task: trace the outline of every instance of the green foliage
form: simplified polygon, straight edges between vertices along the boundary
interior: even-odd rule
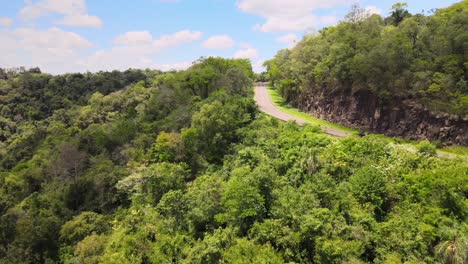
[[[445,241],[441,242],[436,248],[436,253],[440,262],[444,263],[452,263],[456,264],[461,263],[466,263],[468,260],[468,241],[466,236],[461,236],[455,235],[454,240]]]
[[[251,67],[248,61],[216,58],[203,58],[186,71],[165,73],[140,71],[50,76],[36,70],[17,73],[0,72],[2,106],[0,112],[0,263],[333,263],[466,263],[468,163],[460,160],[445,160],[435,156],[434,146],[422,142],[417,153],[412,153],[372,136],[337,139],[325,135],[316,127],[284,123],[259,114],[251,97]],[[372,49],[373,39],[357,39],[355,43],[369,48],[369,56],[353,57],[351,45],[338,41],[329,45],[316,37],[307,36],[297,49],[311,50],[303,59],[296,50],[281,52],[282,64],[268,63],[268,77],[287,96],[295,97],[300,91],[294,87],[309,78],[325,83],[332,78],[350,78],[355,74],[361,78],[376,68],[353,69],[356,62],[365,67],[369,58],[378,62],[385,54]],[[383,46],[392,57],[387,62],[407,64],[408,47],[403,34],[413,35],[413,16],[381,31],[384,21],[377,15],[362,20],[358,12],[354,18],[356,22],[324,30],[322,34],[327,37],[338,37],[359,24],[368,33],[388,38]],[[448,83],[460,80],[447,72],[457,70],[453,57],[441,57],[439,73],[421,74],[429,85],[436,83],[443,91]],[[290,56],[309,70],[298,72],[292,68]],[[317,55],[326,50],[331,53],[326,63],[320,63]],[[15,105],[28,114],[21,118],[17,117]],[[31,88],[36,88],[50,96],[47,100]],[[24,103],[26,94],[32,98],[31,104]],[[399,66],[391,65],[388,70],[397,71]],[[394,84],[405,85],[403,80],[394,80]],[[83,95],[76,94],[69,89],[79,89]],[[382,83],[372,82],[376,90]],[[313,59],[318,65],[309,65]]]
[[[426,156],[434,156],[437,154],[437,150],[436,147],[429,142],[427,141],[423,141],[418,144],[418,151],[421,155]]]
[[[107,239],[105,236],[97,235],[93,233],[85,238],[77,244],[74,250],[74,257],[68,258],[70,259],[65,258],[64,261],[66,263],[74,263],[95,264],[102,263],[102,259],[101,256],[103,255],[105,246]]]
[[[183,131],[183,136],[185,144],[193,156],[196,153],[201,154],[210,162],[220,162],[223,156],[231,143],[238,141],[237,129],[251,122],[255,109],[254,102],[250,99],[232,96],[226,98],[226,94],[222,93],[216,94],[221,98],[212,102],[204,104],[198,112],[194,113],[192,120],[191,129]]]
[[[183,140],[179,133],[171,133],[161,132],[158,136],[155,143],[150,151],[151,159],[152,162],[180,162],[184,160],[185,152]]]
[[[363,168],[354,173],[349,179],[351,186],[352,192],[359,202],[364,203],[369,203],[380,209],[383,205],[386,194],[386,186],[385,177],[381,171],[374,167],[363,167]]]
[[[213,230],[218,226],[215,220],[216,215],[221,212],[221,200],[223,189],[223,181],[221,177],[204,175],[196,178],[188,187],[186,198],[188,204],[189,210],[187,213],[187,218],[191,224],[191,228],[195,233],[197,235],[204,232]]]
[[[60,240],[65,243],[72,245],[77,243],[86,237],[94,233],[99,233],[97,234],[106,233],[109,229],[110,221],[104,216],[91,212],[84,212],[79,215],[75,217],[71,220],[67,222],[61,227],[60,234]]]
[[[164,162],[165,163],[158,163],[154,164],[149,167],[142,168],[141,172],[135,173],[125,178],[118,182],[117,187],[119,190],[133,197],[140,202],[148,202],[153,204],[157,204],[164,194],[172,190],[178,190],[184,188],[188,173],[186,167],[182,164],[176,164]]]
[[[411,16],[407,9],[407,3],[403,3],[399,2],[393,5],[392,6],[392,11],[390,17],[390,22],[396,26],[397,26],[406,18]]]
[[[271,264],[284,263],[281,257],[270,245],[257,245],[250,241],[245,239],[238,239],[235,243],[235,245],[229,248],[223,255],[223,259],[228,263],[234,263],[247,264],[252,263],[267,264]]]
[[[234,176],[226,183],[225,190],[222,197],[221,202],[224,212],[216,216],[217,221],[241,228],[241,232],[245,232],[254,222],[262,219],[265,212],[264,198],[259,191],[246,175],[241,175],[247,172],[241,168],[240,171],[236,171]]]
[[[432,15],[417,14],[413,15],[408,12],[406,3],[395,3],[388,17],[384,18],[378,15],[372,15],[355,5],[345,19],[336,26],[324,28],[316,35],[307,35],[292,50],[280,50],[273,59],[265,63],[269,80],[288,102],[297,103],[304,97],[314,93],[321,93],[325,96],[332,96],[340,91],[353,92],[366,91],[376,95],[380,102],[389,105],[404,98],[410,98],[417,101],[433,110],[457,114],[464,117],[468,114],[466,106],[466,50],[468,35],[465,29],[467,25],[468,9],[467,1],[464,0],[447,8],[439,9]]]
[[[182,263],[197,263],[201,264],[206,263],[219,263],[223,259],[222,255],[226,250],[228,248],[232,246],[236,238],[236,230],[232,228],[220,229],[222,228],[214,230],[212,233],[207,233],[205,237],[201,240],[199,240],[190,248],[188,248],[186,253],[187,257]]]

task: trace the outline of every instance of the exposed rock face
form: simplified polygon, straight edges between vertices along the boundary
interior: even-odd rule
[[[374,94],[368,91],[352,92],[351,88],[345,91],[331,92],[325,92],[329,89],[322,89],[319,93],[316,89],[308,91],[302,92],[292,103],[301,110],[309,113],[319,118],[344,125],[350,127],[361,129],[375,133],[380,133],[389,136],[396,136],[418,140],[422,140],[427,139],[433,141],[437,140],[445,144],[449,144],[468,145],[468,118],[444,113],[433,112],[414,100],[408,99],[395,99],[390,103],[385,104]]]

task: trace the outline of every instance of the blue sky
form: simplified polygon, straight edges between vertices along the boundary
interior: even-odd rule
[[[256,71],[260,71],[263,61],[272,58],[279,49],[290,47],[307,32],[313,32],[323,27],[335,24],[343,18],[352,4],[357,2],[372,13],[379,13],[385,16],[396,1],[381,0],[248,0],[70,0],[9,0],[4,2],[0,11],[0,67],[38,66],[44,71],[52,73],[77,72],[134,68],[184,69],[201,56],[239,57],[251,59]],[[407,0],[408,6],[412,13],[448,6],[459,1],[449,0]]]

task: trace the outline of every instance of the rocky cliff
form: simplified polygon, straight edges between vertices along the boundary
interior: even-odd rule
[[[430,111],[428,108],[412,99],[406,98],[399,99],[395,98],[388,102],[384,102],[371,92],[367,91],[363,91],[353,92],[352,89],[338,90],[332,92],[328,89],[316,89],[305,91],[298,95],[292,102],[296,107],[317,117],[323,119],[350,127],[361,129],[371,132],[384,134],[388,136],[397,136],[417,140],[422,140],[427,139],[433,141],[439,141],[446,145],[453,144],[464,145],[468,145],[468,118],[450,114]]]

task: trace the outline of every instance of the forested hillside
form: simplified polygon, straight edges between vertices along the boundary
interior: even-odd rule
[[[436,140],[447,143],[468,145],[468,87],[467,83],[468,69],[468,1],[464,0],[447,8],[437,10],[432,14],[410,14],[403,3],[395,4],[389,16],[372,15],[356,6],[339,25],[323,29],[316,35],[308,35],[291,50],[280,50],[275,58],[267,62],[268,76],[273,84],[290,103],[316,116],[346,125],[381,133],[414,138]]]
[[[165,73],[135,70],[52,76],[37,70],[2,71],[1,89],[0,186],[0,263],[466,263],[468,252],[468,165],[465,161],[436,159],[434,147],[427,143],[422,144],[418,153],[412,153],[373,137],[336,139],[322,134],[317,127],[283,123],[260,114],[252,98],[252,70],[248,60],[207,58],[199,60],[187,71]]]

